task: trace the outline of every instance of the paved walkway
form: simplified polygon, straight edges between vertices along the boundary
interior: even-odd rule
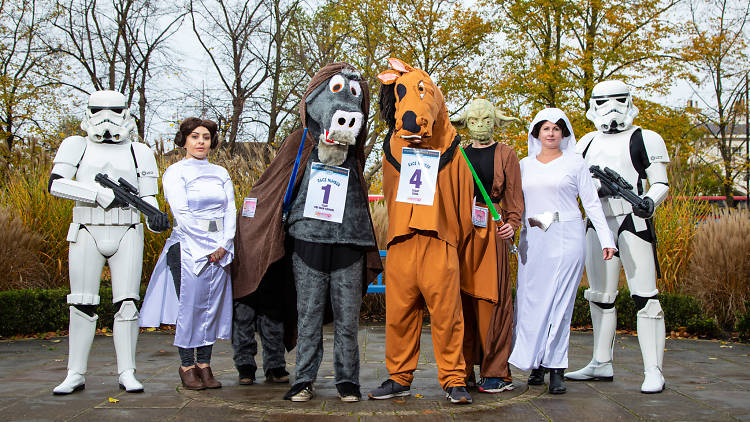
[[[368,421],[415,420],[426,421],[619,421],[642,420],[677,421],[723,421],[750,420],[750,346],[698,340],[667,340],[665,372],[668,389],[661,394],[645,395],[639,393],[641,378],[641,359],[636,336],[617,336],[615,379],[612,383],[567,383],[568,394],[557,396],[547,394],[545,386],[530,387],[525,384],[527,373],[514,372],[515,390],[495,395],[473,392],[474,405],[458,406],[448,404],[438,384],[428,326],[422,335],[422,355],[410,398],[381,401],[367,400],[353,404],[344,404],[337,399],[332,370],[332,335],[328,326],[325,332],[325,355],[316,386],[316,397],[308,403],[292,403],[281,399],[289,385],[264,384],[262,370],[258,371],[258,384],[251,386],[239,386],[231,357],[231,347],[226,341],[216,344],[212,366],[218,378],[224,385],[222,389],[198,392],[182,390],[177,373],[179,359],[169,334],[157,332],[142,333],[138,347],[138,376],[147,390],[142,394],[128,394],[118,390],[112,340],[104,336],[97,336],[92,350],[85,390],[68,396],[53,396],[50,390],[66,376],[67,339],[0,341],[0,420],[148,421],[154,420],[201,421],[232,421],[236,420],[293,421],[303,420]],[[364,394],[387,378],[384,362],[384,327],[364,326],[359,330],[362,360],[361,379]],[[590,332],[571,334],[571,368],[582,366],[589,361],[592,337]],[[286,356],[292,373],[294,353]]]

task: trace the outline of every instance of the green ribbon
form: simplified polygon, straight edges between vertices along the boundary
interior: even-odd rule
[[[459,146],[459,148],[469,168],[478,187],[486,204],[492,215],[494,221],[498,222],[502,222],[502,219],[498,213],[485,189],[472,165],[469,160],[463,148]]]

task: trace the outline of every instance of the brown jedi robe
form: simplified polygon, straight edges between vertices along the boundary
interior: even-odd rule
[[[282,222],[282,204],[303,134],[303,129],[297,129],[285,139],[273,161],[245,197],[258,199],[254,218],[243,217],[239,212],[235,240],[235,254],[232,266],[233,295],[235,299],[247,296],[255,291],[264,278],[272,282],[288,282],[294,287],[294,281],[285,279],[292,276],[292,271],[280,269],[272,274],[268,273],[271,266],[292,252],[285,247],[286,230]],[[345,68],[355,69],[351,65],[342,62],[325,65],[312,77],[300,105],[300,119],[306,126],[305,98],[319,85]],[[362,293],[366,293],[366,286],[376,279],[383,269],[377,248],[366,251],[366,263],[364,269]],[[280,297],[279,306],[286,304],[288,312],[285,312],[285,344],[290,350],[296,341],[292,328],[296,334],[296,306],[296,302]],[[367,200],[367,187],[364,181],[363,171],[364,165],[364,145],[368,130],[365,125],[357,138],[355,146],[358,160],[357,172],[362,186],[363,197]],[[309,135],[305,141],[295,181],[295,189],[303,177],[306,163],[317,140]],[[368,117],[369,107],[369,90],[366,81],[360,81],[362,88],[362,113]],[[370,217],[370,228],[365,228],[374,231]]]
[[[468,369],[472,368],[474,362],[482,362],[481,376],[506,378],[511,377],[507,361],[512,347],[513,307],[511,289],[510,258],[507,242],[496,236],[496,225],[490,217],[487,228],[475,227],[462,254],[461,269],[461,285],[462,293],[478,300],[490,302],[495,305],[491,307],[479,305],[475,318],[466,316],[464,351]],[[503,221],[511,225],[515,231],[519,230],[524,207],[519,161],[515,152],[511,147],[498,143],[494,156],[494,174],[491,197],[501,198],[500,208],[496,207],[501,214]],[[481,326],[489,326],[487,333],[483,336],[476,330]],[[464,298],[464,309],[466,314],[467,305],[468,298]],[[481,338],[484,338],[484,347],[480,347]],[[474,329],[470,329],[470,320]]]

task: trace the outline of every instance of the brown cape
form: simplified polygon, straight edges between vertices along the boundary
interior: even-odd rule
[[[291,276],[291,271],[280,271],[272,276],[267,274],[271,265],[291,254],[285,245],[286,231],[282,221],[282,204],[303,134],[303,129],[297,129],[284,140],[275,158],[247,195],[248,198],[258,198],[254,218],[243,217],[241,212],[238,216],[235,240],[235,255],[232,267],[233,297],[237,299],[253,293],[264,278],[273,278],[272,282],[295,284],[292,280],[278,280],[276,276],[287,278]],[[335,63],[324,66],[311,79],[300,105],[300,120],[306,125],[305,98],[319,85],[345,68],[355,69],[351,65],[344,63]],[[366,264],[364,268],[363,295],[366,291],[366,286],[376,279],[383,269],[378,250],[374,247],[366,252]],[[364,127],[359,135],[355,146],[358,166],[356,170],[361,184],[363,197],[367,200],[367,187],[363,177],[364,159],[364,145],[368,129]],[[306,163],[317,140],[309,136],[305,141],[295,182],[295,189],[301,180],[304,173]],[[296,308],[284,313],[289,317],[285,321],[285,344],[288,350],[294,347],[296,332],[290,333],[289,328],[296,328]],[[366,119],[369,112],[369,90],[365,81],[360,81],[362,88],[362,111]],[[370,229],[375,237],[370,216]],[[285,300],[279,299],[279,307]]]

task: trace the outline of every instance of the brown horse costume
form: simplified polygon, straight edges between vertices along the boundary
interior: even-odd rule
[[[389,125],[391,131],[384,144],[383,187],[389,217],[388,238],[388,262],[386,268],[386,365],[392,380],[404,386],[411,386],[418,359],[424,303],[430,311],[435,359],[438,365],[438,377],[442,388],[464,386],[465,365],[462,352],[463,320],[461,307],[458,251],[473,229],[471,217],[473,184],[471,173],[457,148],[460,139],[450,122],[443,95],[426,72],[412,67],[396,59],[388,59],[392,68],[377,76],[383,84],[380,95],[381,115]],[[440,163],[433,206],[396,202],[403,147],[436,150],[440,152]]]

